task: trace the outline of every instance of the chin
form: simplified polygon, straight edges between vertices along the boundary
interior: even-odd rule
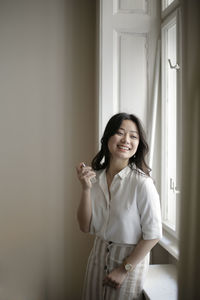
[[[118,158],[124,160],[128,160],[128,162],[131,157],[130,156],[120,155],[119,154]]]

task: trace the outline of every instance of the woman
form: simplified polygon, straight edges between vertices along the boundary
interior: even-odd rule
[[[99,152],[94,158],[92,162],[92,169],[81,162],[77,168],[77,174],[82,186],[82,193],[78,210],[77,215],[80,228],[83,232],[96,235],[93,248],[89,257],[86,274],[83,295],[83,300],[117,300],[140,299],[145,276],[148,270],[149,258],[149,253],[153,246],[158,242],[162,235],[160,209],[159,198],[152,180],[149,175],[150,169],[145,161],[145,157],[148,151],[148,146],[145,140],[144,131],[138,118],[132,114],[120,113],[113,116],[109,121],[105,129],[101,142],[101,148]],[[95,176],[96,180],[92,183]]]

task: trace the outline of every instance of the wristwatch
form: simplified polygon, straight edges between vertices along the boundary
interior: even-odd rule
[[[132,271],[133,267],[133,265],[129,263],[126,262],[126,259],[124,262],[124,267],[127,272],[128,272]]]

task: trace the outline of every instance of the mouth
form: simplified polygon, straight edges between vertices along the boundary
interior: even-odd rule
[[[119,150],[124,151],[128,151],[131,149],[127,146],[117,145],[119,146],[117,146]]]

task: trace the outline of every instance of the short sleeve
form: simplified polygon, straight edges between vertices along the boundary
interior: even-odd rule
[[[160,203],[159,196],[156,189],[154,184],[151,178],[146,178],[143,182],[138,192],[137,203],[140,216],[142,233],[144,241],[145,240],[156,239],[160,239],[162,236],[162,227],[161,216]]]

